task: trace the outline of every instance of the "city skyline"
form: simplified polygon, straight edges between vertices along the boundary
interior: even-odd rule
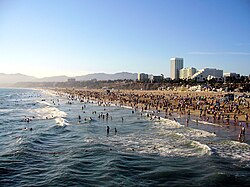
[[[12,1],[2,0],[0,4],[0,58],[1,68],[0,73],[19,73],[39,77],[63,75],[74,76],[102,72],[106,73],[127,72],[145,72],[151,74],[163,74],[167,77],[170,77],[169,58],[178,57],[184,58],[184,67],[193,67],[200,69],[206,67],[222,69],[226,72],[235,72],[244,75],[249,75],[250,53],[250,27],[248,23],[250,16],[250,4],[248,0],[234,1],[227,1],[223,0],[217,1],[180,0],[174,1],[149,1],[145,0],[131,1],[76,1],[47,1]]]

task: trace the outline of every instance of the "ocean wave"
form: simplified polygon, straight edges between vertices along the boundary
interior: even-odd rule
[[[123,105],[120,107],[127,109],[133,109],[133,107],[124,105]]]
[[[28,116],[31,116],[35,118],[32,120],[45,120],[54,119],[56,123],[57,124],[61,126],[68,125],[69,125],[68,121],[65,119],[64,119],[67,115],[67,113],[58,109],[59,108],[49,106],[45,106],[45,107],[33,109],[30,109],[28,110],[29,114]]]
[[[221,125],[209,122],[205,121],[198,121],[198,123],[209,125],[222,127],[221,126]],[[191,120],[194,122],[196,122],[196,120]]]
[[[160,118],[159,122],[164,122],[166,125],[171,126],[171,125],[176,127],[176,126],[180,127],[184,127],[185,126],[176,121],[161,117]]]
[[[51,104],[45,101],[38,100],[35,102],[48,106],[53,106]]]
[[[238,160],[243,161],[250,161],[250,147],[248,144],[235,141],[230,140],[226,140],[224,141],[223,141],[211,144],[210,147],[215,151],[217,155],[223,158],[229,158]]]
[[[0,113],[8,113],[14,111],[14,109],[0,109]]]
[[[211,155],[211,149],[208,145],[200,143],[201,142],[196,141],[192,141],[191,145],[195,146],[202,149],[206,154]]]
[[[65,117],[68,115],[63,111],[62,111],[55,107],[51,107],[47,106],[45,107],[33,109],[28,110],[31,116],[32,114],[34,115],[36,119],[51,119],[63,117]]]
[[[69,123],[67,122],[68,121],[61,117],[57,118],[55,118],[56,124],[61,125],[59,126],[69,125]]]

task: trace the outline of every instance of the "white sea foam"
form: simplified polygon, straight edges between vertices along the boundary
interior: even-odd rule
[[[216,135],[216,134],[208,132],[203,130],[195,129],[187,127],[186,127],[183,133],[186,137],[198,139],[197,138],[201,139],[199,138],[211,137],[215,137]]]
[[[212,144],[210,146],[214,151],[217,154],[221,157],[226,158],[230,158],[242,161],[250,161],[250,147],[248,144],[244,143],[237,142],[237,141],[226,140],[221,142]]]
[[[1,114],[2,113],[6,113],[14,111],[14,109],[0,109]]]
[[[56,124],[58,124],[60,126],[69,125],[69,124],[64,118],[60,117],[56,118],[55,117]]]
[[[169,125],[173,125],[181,127],[184,127],[184,125],[181,125],[179,122],[172,120],[161,117],[160,116],[160,120],[161,122],[165,122],[165,124]]]
[[[222,126],[214,123],[212,123],[205,121],[198,121],[198,123],[209,125],[216,126]],[[196,122],[196,120],[191,120],[194,122]]]
[[[49,106],[53,106],[51,104],[45,101],[38,100],[35,102]]]
[[[60,125],[60,126],[64,125],[68,125],[67,121],[63,118],[67,116],[67,114],[63,111],[62,111],[55,107],[46,106],[46,107],[34,109],[30,109],[29,111],[30,115],[34,116],[35,117],[34,119],[36,120],[55,119],[56,123]]]
[[[68,115],[65,112],[61,111],[57,108],[56,107],[52,107],[46,106],[46,107],[34,109],[30,109],[29,112],[33,114],[36,118],[37,119],[49,119],[59,117],[65,117]]]
[[[185,136],[179,135],[170,130],[161,135],[156,134],[152,134],[137,132],[126,135],[119,136],[101,137],[96,138],[87,137],[84,141],[90,144],[95,144],[99,142],[103,142],[102,143],[118,149],[125,152],[136,152],[140,154],[157,154],[161,156],[174,157],[178,156],[179,157],[187,157],[209,155],[211,154],[210,148],[208,146],[197,141],[193,141],[186,138]]]
[[[204,152],[210,155],[211,153],[211,149],[208,145],[200,143],[201,142],[196,141],[192,141],[191,145],[196,146],[202,149],[203,151],[204,149]]]
[[[90,144],[97,144],[100,142],[113,148],[123,152],[129,152],[141,154],[157,154],[161,156],[172,157],[198,157],[215,154],[221,157],[235,159],[243,161],[250,161],[250,148],[248,144],[228,140],[224,141],[219,138],[217,138],[215,134],[202,130],[194,129],[186,126],[182,126],[177,122],[167,119],[162,118],[159,120],[152,120],[151,128],[150,132],[139,131],[124,135],[119,136],[99,137],[98,138],[94,137],[88,137],[85,141]]]
[[[133,107],[124,105],[123,105],[120,107],[127,109],[133,109]]]

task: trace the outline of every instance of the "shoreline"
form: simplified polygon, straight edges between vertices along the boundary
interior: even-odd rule
[[[155,93],[151,91],[144,91],[120,90],[109,92],[105,90],[101,90],[71,89],[63,89],[46,89],[56,93],[56,95],[66,94],[71,98],[79,99],[79,101],[83,101],[84,99],[88,101],[94,101],[100,106],[112,105],[141,111],[141,113],[147,112],[151,113],[155,116],[174,121],[178,121],[182,125],[190,126],[191,128],[200,129],[206,130],[212,133],[216,133],[220,136],[229,138],[232,140],[237,141],[238,135],[242,127],[244,126],[246,131],[245,138],[244,142],[250,144],[250,138],[249,140],[250,133],[249,126],[247,122],[242,121],[238,120],[238,124],[234,123],[235,122],[229,119],[229,124],[221,123],[218,121],[207,121],[204,116],[199,116],[197,109],[195,112],[191,111],[186,111],[184,108],[184,112],[176,110],[176,108],[166,109],[170,111],[169,113],[162,109],[157,106],[148,107],[147,106],[145,110],[146,103],[138,103],[132,96],[130,99],[126,100],[128,96],[130,96],[139,92],[138,98],[143,102],[144,99],[147,99],[148,95],[154,95],[156,92],[156,96],[152,96],[160,99],[165,93],[161,91],[155,91]],[[166,93],[174,96],[179,95],[183,95],[183,93],[173,92],[175,93]],[[217,95],[214,93],[206,93],[206,95]],[[172,105],[172,101],[168,102]],[[200,95],[205,93],[199,93]],[[208,115],[210,119],[211,115]],[[124,101],[124,97],[126,98]]]

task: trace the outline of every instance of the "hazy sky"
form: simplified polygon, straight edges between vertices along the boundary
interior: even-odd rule
[[[192,66],[200,69],[204,67],[214,67],[223,69],[228,72],[238,72],[242,74],[250,74],[250,0],[244,0],[125,0],[0,0],[0,73],[21,73],[40,77],[65,74],[70,76],[96,72],[114,73],[123,71],[134,72],[142,72],[169,75],[169,59],[174,56],[183,57],[186,67]]]

